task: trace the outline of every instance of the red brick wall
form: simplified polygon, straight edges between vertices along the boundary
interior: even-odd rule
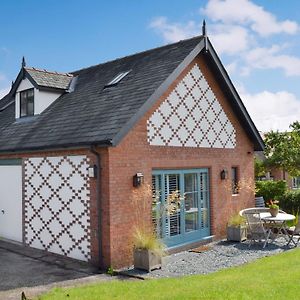
[[[290,188],[293,188],[293,182],[292,177],[287,173],[289,172],[284,172],[283,170],[279,169],[272,169],[270,173],[271,177],[273,177],[273,179],[277,181],[280,180],[285,180],[287,182],[287,186]]]
[[[179,77],[151,110],[147,112],[144,116],[121,142],[118,146],[108,149],[109,171],[102,176],[109,176],[109,223],[102,225],[110,227],[110,240],[104,236],[104,248],[110,248],[110,255],[109,264],[115,268],[127,265],[132,263],[132,245],[131,241],[135,217],[136,208],[132,206],[132,178],[135,173],[140,172],[144,174],[145,184],[151,184],[152,169],[201,168],[209,168],[210,176],[211,232],[218,238],[224,236],[227,220],[232,214],[246,207],[254,206],[254,193],[252,189],[243,188],[238,195],[232,196],[230,186],[230,173],[232,166],[238,166],[239,178],[243,181],[252,182],[254,177],[253,158],[253,146],[230,107],[222,91],[217,84],[213,75],[201,57],[196,60],[227,115],[236,130],[237,145],[235,149],[186,148],[178,147],[150,146],[147,141],[147,133],[146,124],[147,120],[169,93],[190,69],[194,62]],[[220,171],[225,168],[229,171],[229,180],[220,180]],[[148,220],[149,226],[151,226],[150,213],[138,217]],[[150,211],[151,197],[148,201]]]

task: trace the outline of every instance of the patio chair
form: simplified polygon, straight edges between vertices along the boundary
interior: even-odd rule
[[[265,202],[263,197],[262,196],[260,197],[255,197],[255,207],[260,207],[264,208],[265,206]]]
[[[298,224],[297,222],[296,226],[292,227],[291,226],[288,230],[288,232],[292,234],[291,235],[287,245],[289,245],[292,241],[294,245],[297,246],[300,240],[300,219],[299,217]],[[295,242],[294,237],[297,236],[297,238]]]
[[[271,229],[264,226],[264,222],[262,221],[260,217],[260,213],[263,211],[260,209],[254,208],[256,209],[248,209],[244,210],[243,214],[242,214],[246,219],[248,233],[250,240],[249,249],[253,243],[257,241],[262,242],[260,241],[264,240],[263,248],[265,248],[268,242],[271,233]]]

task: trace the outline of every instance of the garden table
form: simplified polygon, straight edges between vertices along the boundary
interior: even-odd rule
[[[272,215],[268,212],[264,212],[260,213],[260,215],[261,220],[262,220],[267,224],[270,229],[277,229],[278,231],[276,237],[281,234],[283,234],[287,241],[289,241],[290,235],[288,232],[288,227],[286,222],[289,221],[295,220],[296,217],[294,215],[285,213],[278,213],[276,217],[270,216]],[[276,238],[272,239],[275,240],[275,239]]]

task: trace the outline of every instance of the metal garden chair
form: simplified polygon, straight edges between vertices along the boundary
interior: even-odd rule
[[[290,227],[288,231],[291,232],[291,235],[287,245],[288,245],[292,242],[295,246],[297,246],[300,240],[300,217],[298,221],[298,222],[295,227]],[[297,238],[295,242],[294,237],[297,236]]]
[[[264,222],[261,220],[260,215],[261,211],[262,212],[266,210],[259,208],[255,208],[251,209],[246,209],[241,212],[242,214],[246,219],[248,235],[250,239],[250,242],[249,247],[255,242],[257,241],[262,242],[260,241],[264,240],[263,248],[265,248],[268,242],[271,233],[271,229],[267,227],[264,226]]]

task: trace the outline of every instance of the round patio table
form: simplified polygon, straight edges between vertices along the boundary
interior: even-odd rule
[[[294,220],[296,217],[293,215],[285,213],[278,213],[276,217],[270,216],[272,215],[268,212],[263,212],[261,213],[260,214],[260,218],[265,221],[272,222],[284,222]]]
[[[266,223],[268,223],[269,227],[278,229],[278,233],[276,237],[283,232],[284,235],[288,242],[290,235],[287,230],[288,228],[286,224],[287,221],[290,221],[295,220],[296,217],[293,215],[285,213],[278,213],[276,217],[274,217],[268,212],[264,212],[260,213],[260,215],[261,220],[262,220]]]

